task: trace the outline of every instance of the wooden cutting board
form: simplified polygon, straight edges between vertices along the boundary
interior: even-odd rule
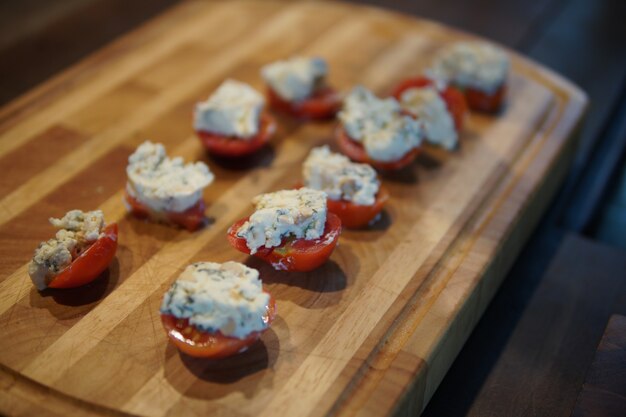
[[[560,77],[511,52],[513,64],[508,105],[500,116],[470,115],[458,153],[429,149],[408,170],[383,177],[392,197],[380,222],[367,231],[344,231],[330,262],[313,273],[280,273],[228,247],[224,234],[231,223],[251,212],[250,199],[258,193],[290,187],[301,177],[301,163],[311,147],[332,142],[333,123],[304,124],[280,117],[280,129],[270,148],[246,165],[228,166],[206,156],[191,128],[193,103],[206,98],[223,79],[232,77],[262,88],[259,69],[263,64],[295,54],[324,56],[330,63],[332,84],[346,90],[359,82],[384,95],[402,78],[420,73],[441,46],[469,36],[437,24],[376,9],[336,3],[230,1],[210,3],[186,2],[0,110],[0,249],[0,412],[17,415],[283,416],[416,414],[424,407],[477,322],[564,175],[574,146],[573,135],[587,103],[584,93]],[[167,341],[157,313],[163,293],[187,263],[200,260],[245,262],[260,269],[264,282],[277,299],[278,319],[253,349],[237,357],[217,362],[182,357]],[[145,138],[164,143],[171,154],[208,162],[218,179],[205,193],[211,225],[193,234],[128,218],[122,202],[127,157]],[[78,290],[38,293],[31,284],[25,268],[37,244],[54,234],[46,219],[74,208],[97,209],[120,224],[120,249],[107,274],[92,285]]]

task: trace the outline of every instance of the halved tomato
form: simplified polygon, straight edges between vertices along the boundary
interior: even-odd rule
[[[262,113],[260,120],[259,131],[255,137],[243,139],[231,137],[204,131],[196,131],[197,134],[205,148],[211,153],[219,156],[232,158],[249,155],[257,151],[269,142],[276,130],[276,122],[272,116],[267,113]]]
[[[468,106],[465,98],[462,92],[458,89],[448,85],[446,88],[439,92],[441,97],[445,102],[448,110],[451,114],[453,118],[457,132],[461,131],[463,126],[463,122],[468,111]],[[393,91],[393,96],[399,101],[403,92],[411,88],[421,88],[434,85],[433,80],[423,76],[412,78],[402,81]]]
[[[468,88],[465,91],[465,97],[470,108],[477,111],[488,113],[495,113],[499,111],[503,104],[506,92],[506,87],[503,83],[492,95],[479,90]]]
[[[75,288],[89,283],[98,277],[108,267],[116,253],[118,236],[118,226],[115,222],[103,228],[103,236],[99,237],[95,242],[73,260],[72,263],[55,276],[52,279],[48,284],[48,288]]]
[[[385,188],[381,187],[376,196],[374,204],[370,205],[359,205],[350,201],[342,200],[337,200],[327,199],[327,203],[328,211],[336,215],[340,218],[342,225],[350,229],[356,229],[366,227],[382,210],[386,202],[389,198],[389,193]]]
[[[204,201],[201,199],[194,205],[182,212],[171,212],[157,213],[142,203],[126,192],[124,198],[129,207],[131,213],[136,217],[142,219],[151,218],[157,220],[165,220],[172,224],[180,226],[190,231],[194,231],[200,228],[204,223],[205,217],[204,213],[206,208]]]
[[[272,108],[299,118],[304,119],[320,120],[334,117],[341,107],[341,97],[337,91],[330,87],[321,88],[315,91],[312,96],[303,100],[295,102],[288,101],[279,96],[274,90],[268,87],[267,94],[269,103]]]
[[[336,132],[337,142],[342,152],[354,161],[371,164],[374,167],[383,170],[398,170],[412,163],[421,150],[418,148],[413,148],[397,161],[384,162],[373,160],[367,153],[364,147],[359,143],[350,138],[343,128],[339,128]]]
[[[194,326],[189,324],[188,319],[179,319],[172,315],[168,314],[161,314],[161,320],[170,339],[176,347],[185,353],[191,356],[213,359],[219,359],[234,355],[245,351],[260,338],[261,335],[269,326],[275,318],[276,310],[275,300],[270,294],[270,299],[263,320],[267,326],[265,330],[252,332],[243,339],[224,335],[219,331],[212,333],[199,330]]]
[[[290,238],[284,239],[280,246],[271,248],[262,247],[253,255],[269,263],[277,270],[308,272],[317,268],[327,261],[336,245],[342,228],[341,221],[337,215],[328,212],[323,235],[319,239],[311,240]],[[230,244],[236,249],[247,254],[251,252],[243,238],[237,236],[237,231],[247,221],[249,216],[238,221],[229,228],[227,236]]]

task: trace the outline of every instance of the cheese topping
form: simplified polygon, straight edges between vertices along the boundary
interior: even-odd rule
[[[253,332],[267,329],[267,309],[270,298],[263,290],[258,271],[236,262],[227,262],[222,264],[210,262],[199,262],[188,266],[165,294],[160,310],[164,314],[169,314],[181,319],[189,319],[189,324],[204,332],[221,332],[223,335],[243,339]]]
[[[413,118],[402,114],[400,105],[394,98],[380,99],[370,91],[361,86],[356,86],[345,99],[342,111],[339,113],[339,117],[348,136],[363,145],[368,155],[375,160],[385,162],[390,162],[399,160],[410,151],[420,145],[423,133],[420,123]]]
[[[274,62],[265,66],[261,70],[261,74],[265,81],[275,93],[285,100],[290,101],[299,101],[310,97],[314,91],[322,85],[326,76],[328,71],[326,62],[321,58],[294,57],[288,60]]]
[[[55,228],[59,229],[54,238],[40,244],[34,252],[34,256],[30,263],[28,272],[34,284],[39,291],[45,289],[54,276],[70,265],[74,258],[84,251],[101,236],[104,225],[103,213],[99,210],[86,212],[79,210],[70,210],[62,219],[50,218],[50,222]]]
[[[449,111],[445,102],[441,97],[437,89],[430,87],[423,87],[421,88],[411,88],[403,92],[401,96],[401,103],[407,110],[416,115],[418,119],[422,124],[426,141],[443,147],[449,150],[456,148],[458,141],[458,137],[453,118]]]
[[[462,88],[470,87],[490,94],[495,92],[506,80],[510,65],[508,56],[504,51],[488,43],[475,41],[476,42],[458,42],[446,48],[438,55],[432,68],[429,72],[435,77],[445,80]]]
[[[259,248],[263,247],[272,248],[280,245],[283,238],[292,236],[298,239],[314,240],[319,238],[323,235],[326,221],[327,210],[326,201],[327,196],[324,192],[307,188],[303,188],[296,190],[285,190],[259,195],[253,199],[256,210],[240,228],[237,232],[237,236],[245,239],[246,243],[252,254],[256,253]]]
[[[226,80],[207,100],[196,105],[194,117],[194,126],[197,131],[204,131],[238,139],[250,139],[259,133],[260,120],[264,105],[264,97],[250,86],[244,83],[233,80]]]
[[[155,211],[182,212],[196,204],[202,197],[203,189],[213,182],[214,176],[204,162],[189,163],[185,164],[181,157],[169,158],[163,145],[146,141],[138,147],[136,151],[129,157],[129,163],[126,170],[128,175],[127,192],[134,198]]]
[[[312,149],[303,166],[303,174],[305,186],[310,188],[325,191],[329,199],[350,201],[359,205],[370,205],[374,204],[380,185],[376,172],[372,167],[366,164],[353,163],[346,157],[340,154],[331,152],[328,146],[324,146]]]

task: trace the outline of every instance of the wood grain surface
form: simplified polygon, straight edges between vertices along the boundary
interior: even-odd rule
[[[442,45],[469,36],[433,23],[375,9],[327,2],[216,2],[186,2],[0,110],[0,164],[3,168],[0,208],[0,327],[0,410],[9,414],[65,415],[71,413],[89,414],[291,416],[414,414],[424,407],[488,303],[562,177],[574,147],[573,135],[586,104],[586,96],[567,81],[512,53],[513,67],[508,105],[500,116],[471,115],[460,151],[451,154],[430,148],[407,170],[382,178],[393,196],[381,221],[367,231],[345,231],[329,263],[313,273],[280,273],[228,247],[224,232],[235,220],[251,212],[250,199],[258,193],[290,187],[300,175],[302,161],[313,146],[332,142],[333,123],[303,124],[284,118],[270,148],[245,165],[230,166],[207,157],[191,129],[193,103],[206,98],[224,78],[236,78],[262,89],[259,70],[262,64],[294,54],[322,55],[330,62],[332,83],[344,91],[359,82],[384,95],[402,78],[419,73]],[[259,269],[263,280],[277,299],[278,319],[255,347],[245,354],[216,363],[181,356],[167,341],[157,313],[164,291],[189,262],[239,260]],[[165,144],[171,154],[208,163],[218,179],[205,193],[211,225],[194,234],[128,218],[122,203],[126,158],[145,138]],[[120,222],[120,244],[117,257],[104,277],[85,289],[37,293],[26,274],[26,266],[36,245],[53,233],[46,220],[73,208],[90,209],[101,207],[108,221]]]

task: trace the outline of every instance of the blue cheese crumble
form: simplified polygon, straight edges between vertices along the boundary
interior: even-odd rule
[[[372,167],[366,164],[354,163],[343,155],[331,152],[328,145],[312,149],[303,166],[304,183],[306,187],[324,191],[330,199],[349,201],[359,205],[370,205],[374,204],[380,185],[376,172]]]
[[[62,219],[50,218],[50,223],[58,230],[54,238],[40,244],[36,250],[28,268],[29,276],[38,290],[44,290],[53,278],[71,264],[76,257],[94,243],[101,235],[105,224],[102,211],[98,210],[86,212],[79,210],[70,210]]]
[[[236,262],[227,262],[222,264],[210,262],[199,262],[188,266],[165,294],[160,310],[164,314],[169,314],[181,319],[186,319],[199,330],[207,332],[221,332],[223,335],[243,339],[253,332],[265,330],[269,325],[265,319],[270,298],[263,290],[258,271]]]
[[[129,195],[156,212],[182,212],[196,204],[202,197],[203,189],[212,183],[215,177],[204,162],[189,163],[185,164],[182,158],[178,157],[169,159],[163,145],[146,141],[138,147],[136,151],[129,157],[127,171],[128,180],[126,189]]]
[[[207,100],[196,105],[194,116],[194,128],[198,131],[204,131],[244,140],[253,138],[259,131],[261,115],[265,104],[264,97],[248,84],[229,79],[222,83],[219,87]]]
[[[451,150],[456,148],[458,144],[458,135],[454,124],[454,120],[447,107],[446,103],[441,97],[437,89],[432,87],[423,87],[421,88],[410,88],[402,93],[400,102],[403,107],[415,115],[422,124],[424,131],[425,140],[430,143],[441,146],[447,150]]]
[[[319,239],[323,235],[327,216],[326,193],[308,188],[302,188],[297,190],[285,190],[259,195],[252,200],[256,210],[242,226],[237,231],[237,236],[246,240],[246,243],[252,254],[256,253],[259,248],[264,247],[270,248],[279,246],[283,238],[287,237],[302,238],[309,240]]]
[[[433,76],[463,88],[469,87],[490,94],[494,93],[500,86],[504,84],[508,75],[510,63],[508,56],[503,50],[485,42],[476,41],[470,42],[456,42],[441,51],[436,58],[432,68],[427,72]]]
[[[393,98],[380,99],[369,90],[361,86],[356,86],[344,100],[343,108],[338,115],[346,132],[350,138],[361,143],[369,156],[374,160],[384,162],[390,162],[399,160],[410,151],[421,144],[423,132],[421,124],[412,117],[404,114],[398,101]]]
[[[315,90],[323,84],[328,71],[326,62],[321,58],[294,57],[288,60],[278,61],[264,66],[261,70],[261,75],[265,81],[277,95],[287,101],[301,101],[311,96]]]

